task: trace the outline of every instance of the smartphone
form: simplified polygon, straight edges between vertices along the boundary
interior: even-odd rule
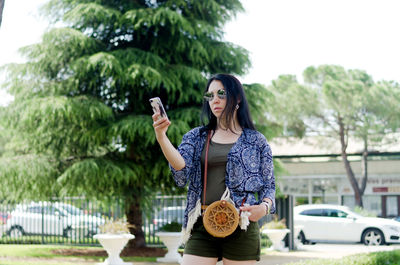
[[[151,105],[154,113],[160,113],[159,119],[166,117],[168,118],[164,107],[162,103],[160,98],[159,97],[156,97],[149,99]]]

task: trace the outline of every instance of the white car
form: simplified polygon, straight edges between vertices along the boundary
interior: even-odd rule
[[[301,227],[299,238],[302,243],[328,242],[330,241],[343,242],[361,242],[367,245],[379,245],[391,243],[400,243],[400,223],[393,220],[383,218],[365,217],[351,211],[348,207],[344,206],[321,204],[315,204],[313,205],[302,205],[294,207],[294,225]]]
[[[51,235],[64,236],[70,238],[90,237],[99,232],[99,225],[104,224],[105,220],[100,217],[85,214],[78,208],[69,204],[54,202],[56,203],[46,202],[32,202],[28,204],[19,204],[11,213],[11,217],[7,220],[6,229],[8,235],[15,238],[26,234],[33,235]]]

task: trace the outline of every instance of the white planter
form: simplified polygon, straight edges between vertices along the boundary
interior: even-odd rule
[[[178,263],[180,264],[182,259],[181,255],[178,253],[178,249],[180,245],[181,241],[181,233],[179,232],[157,232],[156,234],[164,244],[167,248],[167,253],[164,257],[160,258],[157,258],[157,262],[172,263]]]
[[[262,233],[267,235],[268,237],[272,242],[271,250],[285,251],[288,249],[284,248],[284,242],[282,241],[286,235],[286,234],[290,232],[290,230],[288,229],[264,229],[262,232]]]
[[[127,234],[97,234],[93,236],[93,238],[98,239],[100,243],[107,252],[108,256],[108,258],[102,263],[96,263],[99,265],[130,265],[133,263],[128,263],[123,261],[120,257],[120,253],[125,246],[128,242],[129,240],[134,239],[134,235],[126,233]]]

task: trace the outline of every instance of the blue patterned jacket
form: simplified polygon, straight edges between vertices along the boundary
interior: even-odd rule
[[[248,129],[244,129],[241,135],[228,154],[228,159],[226,169],[225,183],[230,192],[231,198],[235,203],[236,208],[240,207],[244,198],[247,204],[252,205],[259,204],[263,198],[270,198],[273,203],[271,213],[275,213],[275,180],[273,170],[272,152],[266,138],[260,133],[254,130]],[[201,197],[202,190],[201,155],[207,136],[207,131],[202,127],[198,127],[193,129],[184,135],[181,143],[178,148],[179,153],[181,154],[185,162],[185,167],[180,170],[176,170],[170,166],[175,182],[179,187],[183,187],[189,182],[187,197],[187,205],[186,207],[183,228],[187,226],[189,213],[195,208],[196,204]],[[255,198],[258,193],[258,200]]]

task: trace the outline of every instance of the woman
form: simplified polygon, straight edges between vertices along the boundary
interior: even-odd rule
[[[275,209],[275,181],[274,177],[271,150],[264,136],[255,130],[249,111],[248,105],[243,88],[238,79],[231,75],[225,74],[217,74],[209,80],[205,91],[202,118],[207,117],[207,125],[195,128],[184,135],[182,142],[176,150],[165,134],[171,122],[166,118],[159,119],[158,112],[152,116],[156,137],[169,164],[177,185],[183,187],[189,182],[188,187],[187,204],[183,227],[183,242],[185,246],[182,264],[213,264],[222,259],[224,264],[253,264],[260,259],[260,240],[258,220]],[[206,207],[213,202],[219,200],[226,190],[235,207],[241,211],[240,225],[232,234],[224,238],[217,238],[212,236],[205,230],[202,222],[201,213],[202,206]],[[203,183],[206,148],[208,152],[208,164],[206,189],[203,189]]]

